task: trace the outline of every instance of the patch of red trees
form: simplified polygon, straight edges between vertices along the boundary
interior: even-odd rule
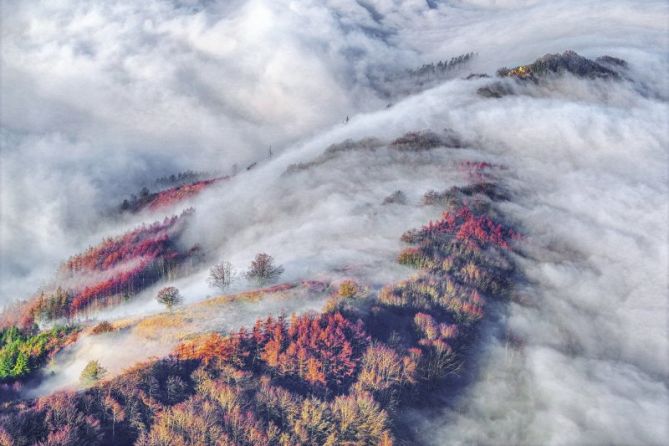
[[[339,390],[350,384],[355,376],[363,353],[369,341],[362,321],[352,322],[339,313],[293,316],[289,323],[283,317],[258,320],[251,331],[241,330],[225,338],[217,334],[208,335],[193,342],[184,343],[176,349],[176,355],[181,359],[197,359],[208,363],[214,360],[229,362],[241,367],[259,367],[276,376],[300,381],[314,391],[322,392]]]
[[[180,201],[193,197],[209,186],[228,177],[218,178],[203,180],[172,188],[156,193],[154,197],[145,205],[142,207],[152,210],[156,210],[161,208],[170,206]]]
[[[486,213],[476,214],[465,204],[453,210],[444,212],[441,219],[437,221],[432,221],[418,231],[410,231],[404,234],[402,238],[405,242],[415,243],[444,234],[453,236],[458,240],[462,241],[473,247],[483,248],[487,246],[492,246],[509,249],[511,240],[517,239],[521,236],[509,227],[495,221]]]
[[[420,269],[413,277],[384,287],[375,299],[372,294],[351,298],[348,285],[333,292],[323,314],[260,319],[249,329],[241,329],[229,335],[209,334],[182,343],[169,358],[150,361],[78,394],[58,394],[30,404],[18,403],[0,415],[0,440],[26,439],[26,443],[68,442],[75,438],[88,444],[138,444],[144,446],[171,444],[229,444],[250,445],[365,444],[392,445],[403,424],[391,421],[402,414],[401,405],[421,399],[460,367],[478,336],[473,336],[489,299],[503,298],[511,286],[512,263],[506,251],[517,234],[509,227],[494,220],[492,208],[471,210],[458,194],[451,194],[456,201],[440,220],[405,234],[402,239],[414,246],[399,259]],[[328,285],[313,281],[314,288]]]
[[[182,229],[185,217],[191,214],[190,209],[179,216],[166,217],[162,222],[157,222],[147,226],[142,226],[119,237],[106,239],[103,243],[69,259],[62,269],[73,276],[98,271],[103,272],[125,264],[131,265],[126,269],[114,272],[113,276],[74,290],[69,309],[69,314],[75,314],[95,301],[115,295],[131,295],[166,275],[175,267],[197,251],[197,247],[185,252],[178,247],[174,240]]]
[[[193,213],[188,209],[178,216],[167,217],[161,222],[141,226],[119,237],[105,239],[102,243],[68,259],[62,266],[60,270],[61,277],[83,284],[58,289],[49,293],[42,293],[13,309],[11,318],[5,315],[0,320],[0,324],[30,327],[37,318],[48,319],[68,318],[93,305],[108,305],[123,297],[127,298],[165,276],[174,272],[179,265],[199,252],[199,247],[195,246],[185,251],[175,242],[185,225],[186,218]]]
[[[191,213],[187,211],[180,216],[167,217],[161,222],[156,222],[150,225],[144,225],[119,237],[105,239],[102,243],[68,259],[63,266],[62,271],[70,273],[100,271],[105,271],[121,263],[140,258],[154,259],[160,256],[167,259],[179,256],[179,252],[173,245],[171,236],[178,232],[184,216]]]

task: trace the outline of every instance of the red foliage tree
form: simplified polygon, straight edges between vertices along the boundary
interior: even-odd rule
[[[289,326],[282,319],[275,321],[269,319],[263,324],[261,336],[266,336],[268,340],[262,348],[260,358],[280,375],[299,377],[315,388],[340,389],[351,381],[355,375],[363,351],[369,340],[364,331],[362,322],[353,323],[339,313],[314,316],[293,317]]]
[[[402,238],[405,242],[418,243],[436,238],[442,235],[448,235],[469,245],[474,248],[483,248],[487,246],[493,246],[509,250],[511,240],[519,238],[519,234],[509,227],[495,221],[489,216],[485,214],[476,215],[468,206],[464,205],[452,211],[443,212],[441,219],[435,222],[431,222],[419,230],[406,232]]]
[[[193,183],[175,187],[156,193],[153,199],[147,203],[144,207],[154,210],[173,205],[178,202],[193,197],[209,186],[226,178],[224,177],[198,181]]]
[[[100,244],[87,250],[83,253],[72,257],[61,267],[61,272],[72,277],[84,276],[84,281],[88,275],[105,273],[107,277],[91,283],[81,288],[70,290],[72,297],[63,314],[74,315],[94,303],[105,305],[111,296],[124,295],[129,296],[149,285],[167,274],[197,251],[197,246],[186,252],[178,247],[174,240],[183,228],[185,218],[193,212],[189,210],[180,215],[166,218],[161,222],[156,222],[148,226],[144,225],[119,237],[106,239]],[[35,316],[41,310],[42,304],[31,313]]]

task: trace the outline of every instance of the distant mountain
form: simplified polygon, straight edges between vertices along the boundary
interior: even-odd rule
[[[624,60],[608,56],[603,56],[593,60],[580,56],[575,51],[568,50],[561,54],[548,54],[527,65],[522,65],[512,68],[500,68],[496,73],[498,77],[512,79],[522,83],[531,82],[537,83],[554,76],[561,76],[568,74],[579,78],[617,80],[622,79],[627,64]],[[513,93],[513,86],[499,82],[495,82],[478,90],[479,94],[485,97],[500,97]]]

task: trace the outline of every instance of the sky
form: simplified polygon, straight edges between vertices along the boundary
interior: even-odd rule
[[[286,268],[286,277],[353,274],[376,285],[408,274],[392,262],[400,233],[437,215],[417,204],[423,192],[464,182],[451,167],[461,159],[488,159],[508,166],[500,179],[514,195],[502,208],[527,234],[517,261],[524,277],[515,298],[486,329],[467,388],[439,409],[412,414],[426,444],[661,444],[669,437],[667,253],[669,144],[667,71],[669,7],[665,1],[513,1],[326,1],[46,1],[3,1],[0,81],[0,303],[28,296],[51,278],[59,263],[102,237],[123,232],[143,219],[114,220],[108,213],[123,197],[162,175],[188,169],[227,171],[261,160],[259,167],[203,194],[195,202],[196,218],[185,240],[204,244],[214,258],[224,257],[243,267],[258,250],[270,251]],[[488,79],[462,80],[470,72],[493,74],[497,68],[528,63],[543,55],[570,49],[590,58],[606,54],[627,60],[627,80],[616,82],[563,78],[522,89],[518,94],[493,101],[475,93]],[[297,175],[283,174],[290,164],[316,159],[330,144],[376,136],[386,143],[408,131],[429,129],[440,133],[449,128],[462,139],[464,147],[402,158],[388,149],[352,151]],[[403,76],[407,69],[470,52],[478,54],[464,70],[407,97],[384,80]],[[202,271],[181,284],[188,299],[197,300],[209,294]],[[398,189],[409,196],[408,206],[381,206],[383,198]],[[522,340],[521,347],[508,345],[509,334]],[[276,156],[265,159],[270,144]]]

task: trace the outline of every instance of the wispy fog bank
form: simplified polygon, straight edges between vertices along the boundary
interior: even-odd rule
[[[80,248],[100,228],[99,213],[120,195],[150,177],[188,168],[224,169],[265,158],[270,143],[276,149],[274,158],[198,197],[195,222],[185,235],[188,241],[202,243],[213,257],[226,258],[242,269],[257,251],[267,251],[286,267],[286,281],[332,270],[377,284],[403,276],[407,271],[393,264],[401,232],[434,217],[436,209],[417,206],[422,192],[464,181],[451,167],[460,159],[488,159],[508,166],[503,179],[514,199],[501,207],[527,234],[516,261],[526,280],[495,323],[476,353],[470,384],[443,408],[409,414],[418,438],[428,444],[666,444],[669,437],[668,235],[669,219],[668,3],[663,1],[390,1],[326,1],[168,2],[155,0],[144,2],[3,2],[1,237],[0,300],[30,294],[64,256]],[[522,94],[487,100],[476,93],[491,79],[455,79],[391,105],[375,86],[384,74],[476,50],[471,71],[493,73],[498,67],[525,64],[544,54],[568,49],[591,58],[607,54],[629,61],[628,81],[584,80],[568,76],[525,88]],[[466,141],[465,149],[439,149],[403,157],[384,146],[374,151],[351,151],[313,168],[284,175],[289,164],[315,160],[331,143],[374,136],[388,141],[408,131],[449,129]],[[194,301],[208,293],[201,273],[178,283]],[[382,205],[383,198],[399,189],[408,195],[409,205]]]

